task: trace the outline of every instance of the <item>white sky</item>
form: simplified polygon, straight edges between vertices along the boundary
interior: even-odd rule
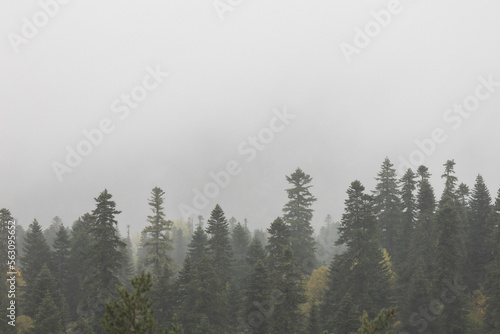
[[[122,230],[129,223],[136,232],[146,226],[149,193],[155,185],[165,189],[167,218],[180,218],[179,204],[192,204],[193,188],[201,189],[210,180],[209,173],[223,170],[229,160],[239,160],[243,172],[231,178],[230,184],[201,212],[206,217],[218,202],[229,217],[248,218],[251,228],[267,228],[286,202],[286,177],[299,167],[314,178],[312,192],[316,196],[314,226],[318,229],[327,213],[340,220],[347,187],[357,178],[371,191],[382,161],[387,156],[398,166],[400,156],[408,157],[417,147],[414,141],[429,138],[434,128],[442,128],[448,137],[424,162],[430,169],[439,197],[443,162],[455,158],[457,177],[472,188],[476,174],[482,173],[494,198],[499,187],[500,87],[455,130],[442,118],[445,111],[474,93],[480,76],[500,80],[500,1],[491,0],[400,1],[401,12],[348,63],[339,47],[342,42],[353,44],[356,29],[375,19],[369,13],[387,8],[387,1],[284,1],[244,1],[220,21],[211,1],[71,1],[59,10],[38,33],[15,53],[7,34],[21,34],[24,16],[30,19],[41,10],[38,1],[0,1],[0,135],[0,207],[7,207],[24,227],[36,217],[44,227],[58,214],[67,225],[95,207],[93,199],[106,187],[123,212],[118,218]],[[106,117],[117,127],[60,183],[51,166],[53,161],[64,163],[67,145],[73,148],[85,138],[81,130],[94,128]],[[111,103],[143,81],[148,66],[170,72],[170,76],[122,121],[111,109]],[[238,145],[268,126],[275,108],[284,108],[297,117],[248,163],[237,151]]]

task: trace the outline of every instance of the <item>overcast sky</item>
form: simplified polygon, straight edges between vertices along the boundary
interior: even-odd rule
[[[1,1],[0,6],[0,134],[0,207],[7,207],[25,228],[35,217],[46,228],[57,214],[67,226],[96,205],[94,199],[106,187],[116,202],[120,227],[130,224],[135,232],[145,227],[151,189],[157,185],[165,190],[167,219],[181,219],[181,204],[193,207],[194,188],[202,190],[212,180],[209,173],[222,171],[234,160],[239,171],[200,211],[206,218],[218,202],[228,217],[247,218],[251,228],[267,228],[286,202],[286,177],[299,167],[313,178],[311,191],[317,198],[313,225],[318,229],[328,213],[339,221],[350,182],[358,178],[371,192],[379,167],[387,155],[399,169],[401,159],[422,160],[429,168],[439,197],[443,164],[448,159],[455,159],[458,179],[472,187],[477,174],[482,173],[494,198],[500,185],[500,85],[500,40],[500,2],[496,0],[387,1],[289,0],[265,1],[220,1],[217,11],[212,0],[116,1],[71,1],[66,4],[46,5],[46,15],[38,1]],[[92,149],[74,169],[66,163],[68,148],[75,150]],[[101,127],[109,133],[94,137],[98,145],[89,143],[82,131]],[[258,136],[268,143],[257,142],[253,154],[249,137]],[[455,112],[449,108],[466,103],[471,111]],[[417,153],[416,141],[425,142],[428,153]],[[276,119],[276,113],[287,111],[289,119]],[[134,92],[137,102],[121,100]],[[367,30],[371,36],[361,36],[358,29]],[[429,143],[434,133],[439,142]]]

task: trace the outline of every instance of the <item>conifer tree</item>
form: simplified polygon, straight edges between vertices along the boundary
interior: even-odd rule
[[[68,231],[63,225],[60,225],[59,231],[57,232],[53,247],[54,251],[53,253],[54,265],[54,272],[58,285],[59,290],[63,293],[64,296],[68,296],[70,292],[70,288],[69,284],[70,278],[70,255],[71,243]]]
[[[500,190],[499,188],[492,215],[492,219],[494,228],[493,236],[493,254],[492,252],[493,259],[487,266],[485,282],[484,286],[485,294],[488,299],[485,320],[486,333],[491,334],[500,332],[500,279],[499,281],[500,274]]]
[[[107,300],[115,295],[115,285],[120,283],[119,279],[119,275],[122,268],[122,256],[121,249],[124,245],[119,236],[117,229],[117,222],[114,217],[121,212],[115,209],[116,203],[112,200],[112,196],[106,189],[95,199],[96,203],[96,207],[92,212],[92,219],[89,228],[89,233],[91,237],[91,244],[86,254],[84,288],[84,296],[80,303],[79,307],[81,315],[85,315],[91,322],[96,333],[101,333],[100,320],[104,313],[104,307]]]
[[[202,258],[206,255],[208,247],[208,237],[202,226],[198,225],[194,233],[193,234],[191,242],[188,245],[188,253],[190,257],[193,264],[196,265],[200,262]]]
[[[217,204],[211,214],[206,231],[209,236],[208,244],[209,246],[209,253],[212,261],[213,269],[224,287],[229,280],[231,275],[231,265],[232,249],[229,234],[228,223],[220,206]]]
[[[262,259],[259,259],[252,268],[247,281],[247,286],[245,290],[245,304],[243,316],[244,321],[248,320],[247,326],[250,326],[252,334],[267,334],[269,329],[269,322],[274,306],[275,305],[270,305],[271,284],[267,268]]]
[[[393,167],[394,166],[388,158],[385,158],[377,177],[375,178],[378,182],[375,189],[374,196],[376,213],[381,231],[381,244],[391,256],[395,256],[399,250],[397,247],[398,232],[401,228],[401,203],[399,195],[398,183],[396,171]]]
[[[40,225],[36,219],[34,219],[33,223],[29,225],[29,228],[26,234],[26,238],[24,248],[25,255],[22,259],[23,267],[23,276],[28,287],[33,284],[34,281],[40,272],[44,264],[51,266],[52,262],[50,249],[45,239]],[[28,290],[27,292],[29,296]]]
[[[273,288],[280,291],[280,295],[279,302],[274,307],[271,319],[270,333],[274,334],[297,333],[303,331],[304,320],[300,310],[300,305],[306,301],[304,295],[304,288],[301,271],[297,266],[297,262],[294,257],[293,252],[290,246],[286,246],[281,257],[277,263],[275,279]]]
[[[356,308],[360,311],[364,310],[374,317],[381,308],[392,304],[393,282],[389,259],[385,258],[384,253],[378,241],[378,230],[377,222],[374,212],[374,201],[373,197],[364,193],[364,188],[359,181],[353,181],[347,192],[348,196],[345,202],[345,213],[343,214],[339,231],[340,236],[336,243],[347,245],[347,251],[340,255],[336,255],[330,266],[329,287],[322,308],[322,314],[327,326],[335,328],[341,313],[342,300],[349,294],[353,304],[352,308]],[[368,282],[366,277],[370,277]]]
[[[476,183],[473,190],[470,205],[470,209],[468,233],[466,242],[467,250],[467,257],[465,275],[465,284],[472,290],[478,289],[484,282],[486,267],[492,260],[492,241],[491,236],[493,235],[494,227],[492,206],[490,193],[485,184],[482,176],[478,175],[476,179]]]
[[[462,272],[463,273],[464,258],[463,254],[464,246],[457,200],[455,189],[456,180],[453,167],[455,164],[453,160],[448,160],[445,164],[445,172],[442,176],[445,180],[445,188],[439,203],[439,207],[436,216],[436,222],[438,229],[438,239],[435,256],[434,293],[437,294],[442,292],[451,283],[462,286],[463,282]],[[437,323],[438,332],[445,334],[452,333],[463,333],[465,326],[465,301],[463,296],[459,295],[455,301],[446,305],[444,311],[440,316]]]
[[[0,262],[3,266],[7,263],[8,259],[8,246],[9,226],[9,222],[13,222],[14,220],[9,210],[4,208],[0,209],[0,246],[2,251],[0,253]]]
[[[255,234],[251,241],[247,251],[246,258],[247,267],[251,269],[252,269],[259,260],[263,261],[265,263],[267,255],[265,250],[260,240]]]
[[[277,217],[273,222],[268,230],[269,234],[268,245],[265,247],[268,253],[268,261],[269,267],[271,272],[274,272],[286,246],[290,246],[290,229],[280,217]]]
[[[147,220],[151,224],[142,230],[146,235],[146,240],[143,246],[146,250],[146,255],[144,261],[144,265],[151,270],[154,282],[158,277],[162,276],[164,270],[172,270],[172,260],[168,253],[172,250],[171,241],[169,235],[170,230],[173,223],[165,219],[164,207],[163,206],[164,201],[163,197],[165,193],[160,187],[154,187],[151,193],[151,197],[148,203],[151,207],[152,213]]]
[[[91,245],[90,227],[94,218],[91,214],[87,213],[73,223],[71,230],[69,262],[68,265],[69,269],[68,276],[68,291],[72,292],[66,295],[72,319],[75,320],[79,318],[77,310],[79,303],[84,297],[83,282],[84,284],[85,274],[82,265],[86,260],[86,256]]]
[[[46,334],[50,333],[59,334],[63,333],[63,328],[61,311],[57,304],[52,297],[51,293],[47,291],[40,304],[38,305],[34,319],[34,323],[33,334]]]
[[[417,204],[415,200],[416,180],[417,175],[409,168],[401,180],[402,189],[401,190],[401,203],[402,207],[401,226],[398,230],[398,234],[396,251],[393,257],[398,260],[396,262],[400,264],[399,266],[401,269],[406,261],[413,232],[415,228]]]
[[[312,178],[306,174],[298,167],[293,174],[285,177],[292,187],[286,190],[289,201],[283,208],[283,219],[290,228],[290,238],[292,250],[304,274],[309,274],[314,270],[317,265],[317,261],[315,257],[315,242],[313,236],[313,229],[311,225],[311,220],[313,215],[312,204],[317,200],[310,192]]]
[[[234,325],[237,325],[237,319],[242,316],[243,308],[243,299],[245,282],[250,268],[247,266],[247,253],[250,241],[247,232],[243,226],[238,221],[233,230],[231,236],[233,254],[232,261],[232,270],[230,291],[229,298],[233,306],[231,310],[230,318],[234,321]]]
[[[193,271],[193,278],[187,283],[186,290],[179,313],[179,320],[183,325],[187,333],[196,334],[216,334],[229,332],[228,330],[229,320],[227,316],[228,312],[228,306],[226,293],[223,285],[213,268],[211,261],[204,257]]]
[[[44,238],[46,239],[47,243],[49,246],[51,251],[53,251],[53,244],[61,225],[62,225],[62,221],[60,217],[56,216],[52,219],[50,226],[46,229],[43,232]]]

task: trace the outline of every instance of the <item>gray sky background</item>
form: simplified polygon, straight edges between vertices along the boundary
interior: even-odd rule
[[[147,200],[154,185],[165,189],[167,219],[180,219],[179,204],[192,205],[193,188],[201,189],[211,180],[208,173],[223,170],[229,160],[239,161],[243,172],[231,178],[230,184],[201,212],[206,218],[217,202],[230,218],[248,219],[251,228],[267,228],[286,202],[286,179],[298,166],[313,177],[313,194],[317,197],[313,226],[319,228],[328,212],[339,221],[349,184],[357,178],[371,191],[382,161],[387,156],[398,166],[400,156],[407,158],[417,147],[414,141],[429,138],[434,128],[442,128],[447,137],[424,162],[430,169],[438,197],[441,190],[442,163],[455,158],[458,179],[472,187],[477,174],[482,173],[494,198],[500,185],[500,87],[455,130],[442,118],[445,111],[474,93],[480,75],[500,80],[500,1],[492,0],[399,1],[402,11],[348,63],[340,48],[342,42],[353,44],[356,29],[374,20],[370,12],[387,8],[387,1],[262,1],[244,1],[220,21],[211,1],[70,1],[15,54],[7,34],[21,32],[24,17],[30,18],[41,9],[38,1],[0,1],[0,136],[0,201],[25,227],[36,217],[45,228],[56,214],[68,225],[95,207],[93,199],[106,187],[123,213],[117,217],[122,231],[128,223],[134,232],[144,228],[149,211]],[[110,118],[117,127],[60,183],[51,166],[53,161],[64,163],[67,145],[74,148],[83,139],[82,130],[96,128],[102,118]],[[111,102],[141,83],[148,66],[170,72],[170,76],[122,121],[111,109]],[[268,126],[275,108],[285,108],[297,117],[248,163],[238,151],[238,145]]]

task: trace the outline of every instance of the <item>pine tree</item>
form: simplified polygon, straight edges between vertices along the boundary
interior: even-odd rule
[[[271,286],[269,275],[267,268],[263,261],[259,259],[253,267],[248,277],[247,284],[245,291],[245,305],[244,309],[243,320],[251,330],[251,333],[258,334],[267,334],[268,332],[270,318],[273,310],[272,300],[270,300]]]
[[[208,244],[209,246],[209,251],[213,266],[213,268],[216,274],[223,286],[229,281],[231,272],[231,265],[232,249],[229,236],[228,223],[220,206],[217,204],[211,214],[206,231],[209,236]]]
[[[411,265],[416,263],[419,257],[427,259],[425,269],[426,274],[431,278],[434,273],[433,261],[428,261],[434,257],[437,241],[437,229],[435,225],[435,215],[436,201],[433,188],[429,182],[430,174],[425,166],[418,167],[418,174],[421,178],[418,182],[417,209],[415,228],[412,235],[408,252],[405,269],[402,276],[403,283],[408,282],[408,278],[411,277],[414,271]]]
[[[311,225],[311,220],[313,215],[312,204],[317,200],[310,192],[312,178],[298,167],[293,173],[285,179],[290,183],[292,187],[286,190],[289,201],[283,208],[283,218],[290,229],[290,237],[292,250],[304,274],[309,274],[317,267],[317,261],[315,257],[315,242],[313,236],[313,229]]]
[[[112,195],[105,190],[95,199],[96,203],[96,207],[92,212],[93,217],[89,229],[89,233],[91,237],[91,244],[86,254],[85,269],[84,291],[85,293],[79,307],[81,314],[86,316],[92,322],[95,333],[101,333],[100,320],[104,313],[104,307],[107,300],[115,295],[115,285],[120,283],[119,279],[119,275],[122,268],[122,256],[121,249],[124,245],[119,236],[117,229],[117,222],[114,217],[121,212],[115,209],[116,203],[112,200]]]
[[[268,253],[268,262],[271,273],[276,269],[277,264],[283,253],[285,247],[290,245],[290,229],[280,217],[277,217],[273,222],[268,230],[269,234],[268,245],[265,247]]]
[[[492,219],[492,206],[490,194],[481,175],[478,174],[470,203],[470,215],[468,231],[467,245],[467,257],[465,275],[465,284],[472,290],[478,289],[484,282],[485,273],[487,264],[492,261],[492,244],[491,239],[494,229],[494,223]]]
[[[58,285],[58,289],[62,292],[64,296],[68,296],[70,291],[69,283],[70,279],[70,255],[71,243],[68,231],[62,224],[59,229],[56,235],[53,246],[54,272]]]
[[[265,250],[260,240],[255,234],[251,241],[247,251],[246,258],[247,267],[251,269],[255,266],[256,263],[260,260],[264,262],[266,261],[267,255]]]
[[[490,334],[499,333],[500,331],[500,279],[499,281],[500,273],[500,190],[499,188],[492,215],[492,219],[494,228],[493,237],[493,259],[487,266],[484,288],[484,292],[488,299],[485,320],[486,333]]]
[[[172,237],[174,245],[173,247],[174,249],[174,256],[173,260],[177,266],[181,266],[183,262],[187,252],[187,245],[186,238],[184,235],[184,232],[182,228],[175,228],[175,226],[172,230]],[[190,237],[189,234],[187,237]]]
[[[132,285],[134,289],[133,295],[124,287],[118,287],[117,290],[120,298],[106,304],[104,318],[102,322],[105,334],[110,334],[134,333],[139,334],[156,334],[157,324],[154,319],[152,304],[147,293],[152,287],[152,281],[151,274],[144,274],[144,271],[141,275],[132,279]]]
[[[208,247],[208,238],[202,226],[198,225],[192,237],[191,241],[188,245],[188,252],[192,262],[196,266],[206,254]]]
[[[50,226],[46,229],[43,232],[44,237],[46,240],[52,252],[54,250],[53,247],[54,241],[56,238],[61,225],[62,225],[62,221],[60,217],[56,216],[52,219]]]
[[[33,318],[35,315],[36,310],[33,301],[35,290],[34,290],[36,278],[40,273],[44,265],[48,266],[52,264],[51,254],[50,249],[43,235],[41,227],[36,219],[29,226],[24,247],[25,254],[21,259],[22,261],[23,277],[26,283],[25,293],[22,298],[26,302],[22,303],[26,306],[25,314]]]
[[[338,306],[338,311],[334,315],[334,319],[332,325],[334,329],[334,333],[350,333],[354,331],[358,328],[359,324],[359,306],[354,304],[350,293],[346,293],[343,297]]]
[[[27,232],[24,248],[25,256],[22,257],[23,269],[23,276],[28,287],[33,284],[34,281],[40,272],[44,264],[51,266],[52,262],[50,249],[45,239],[40,225],[36,219],[34,219],[33,223],[29,225],[29,228]]]
[[[62,317],[60,309],[57,304],[52,297],[51,293],[47,291],[44,297],[39,305],[38,305],[34,319],[34,329],[32,330],[33,334],[49,334],[47,333],[59,334],[63,333]]]
[[[415,264],[414,273],[410,279],[410,280],[406,294],[406,301],[403,306],[401,317],[403,324],[403,329],[411,333],[418,329],[422,328],[422,321],[426,324],[424,328],[429,330],[434,329],[432,323],[428,324],[426,319],[419,313],[419,307],[428,305],[432,299],[431,283],[425,271],[425,264],[424,259],[420,256]]]
[[[398,230],[398,235],[394,257],[400,265],[402,268],[405,262],[406,262],[413,232],[415,228],[417,204],[415,200],[416,180],[417,175],[409,168],[401,180],[402,187],[401,192],[401,201],[402,209],[401,226]]]
[[[79,303],[84,297],[83,285],[85,276],[82,266],[85,263],[87,254],[91,244],[90,227],[94,218],[88,213],[86,213],[72,224],[71,232],[69,261],[68,284],[68,291],[71,291],[66,296],[70,311],[71,318],[75,320],[79,318],[77,310]]]
[[[44,265],[34,283],[32,290],[33,292],[30,299],[26,301],[25,308],[27,314],[34,314],[35,332],[42,333],[51,333],[50,331],[45,332],[41,329],[50,328],[61,328],[60,332],[53,332],[56,333],[61,333],[68,318],[64,314],[67,306],[59,289],[58,289],[56,280],[46,265]],[[55,321],[54,327],[45,320],[42,316],[46,316]],[[49,314],[47,310],[41,309],[45,306],[50,308],[51,312]],[[55,318],[50,314],[54,313]]]
[[[163,204],[164,202],[163,197],[165,193],[161,188],[155,187],[151,193],[151,198],[148,203],[150,206],[153,214],[148,217],[148,222],[151,224],[142,231],[147,234],[146,241],[143,246],[146,250],[146,256],[144,260],[144,265],[152,270],[153,280],[154,282],[157,277],[161,276],[164,270],[172,270],[172,260],[168,253],[172,249],[171,242],[169,235],[173,222],[165,220],[165,216]]]
[[[233,307],[231,308],[230,319],[234,320],[234,325],[237,325],[237,319],[242,316],[243,308],[243,299],[245,280],[250,269],[247,264],[247,253],[250,241],[248,233],[242,225],[238,221],[233,230],[231,236],[233,254],[232,261],[232,271],[229,298]]]
[[[319,314],[319,308],[317,304],[313,304],[311,307],[309,314],[308,325],[307,332],[313,334],[320,334],[321,332],[321,328]]]
[[[340,255],[336,255],[330,266],[329,288],[322,306],[322,314],[327,326],[337,328],[338,319],[342,315],[340,305],[348,292],[353,304],[352,308],[356,308],[367,311],[369,315],[375,315],[381,308],[392,304],[393,286],[393,275],[390,264],[378,242],[378,230],[377,222],[374,212],[374,202],[373,197],[364,193],[364,188],[359,181],[353,181],[347,192],[348,198],[345,202],[345,213],[343,214],[339,231],[340,236],[336,244],[343,244],[347,245],[347,251]]]
[[[386,248],[388,253],[392,256],[398,255],[399,248],[397,248],[398,232],[401,228],[401,202],[399,196],[399,192],[396,171],[393,167],[394,166],[388,158],[386,158],[383,163],[380,171],[375,179],[378,181],[374,192],[375,208],[381,231],[381,245]]]
[[[445,180],[445,188],[439,203],[439,207],[436,216],[436,222],[438,229],[438,240],[435,254],[434,255],[436,271],[434,275],[435,282],[434,294],[440,293],[447,288],[447,283],[452,282],[456,285],[462,285],[463,281],[462,277],[464,260],[463,251],[465,246],[463,242],[460,217],[455,189],[456,181],[453,168],[455,164],[453,160],[448,160],[445,165],[445,172],[442,176]],[[440,316],[437,323],[438,331],[444,334],[450,333],[458,334],[464,332],[465,325],[464,298],[459,295],[455,301],[446,305],[444,311]]]
[[[299,307],[306,301],[304,295],[304,287],[300,268],[297,267],[297,262],[294,257],[293,252],[290,246],[286,246],[283,252],[282,256],[277,264],[274,284],[274,288],[280,292],[280,297],[274,308],[271,320],[270,333],[274,334],[297,333],[301,332],[304,321]]]
[[[186,286],[186,290],[179,313],[179,320],[183,325],[187,333],[196,334],[216,334],[229,333],[228,328],[229,320],[227,316],[228,312],[228,304],[224,286],[217,276],[211,261],[207,258],[203,258],[193,272],[193,277]]]

